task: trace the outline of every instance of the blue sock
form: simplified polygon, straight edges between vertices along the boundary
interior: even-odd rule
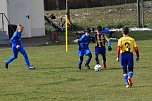
[[[131,78],[133,77],[133,72],[131,70],[128,74],[128,77]]]
[[[91,60],[91,57],[88,57],[86,61],[87,66],[90,62]]]
[[[79,59],[78,65],[81,66],[82,65],[82,61],[80,60]]]
[[[128,75],[126,74],[122,75],[124,76],[124,80],[126,84],[127,86],[128,84]]]

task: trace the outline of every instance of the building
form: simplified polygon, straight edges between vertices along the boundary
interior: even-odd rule
[[[11,25],[12,24],[17,25],[19,23],[23,24],[24,26],[24,32],[23,37],[29,37],[44,36],[45,34],[45,30],[44,13],[44,5],[43,0],[1,0],[0,7],[0,31],[2,32],[6,32],[7,35],[8,33],[8,26],[9,24],[6,18],[7,17]],[[4,16],[5,13],[6,17]],[[4,14],[2,14],[3,12]]]

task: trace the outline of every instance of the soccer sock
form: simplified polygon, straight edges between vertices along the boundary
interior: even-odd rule
[[[133,72],[131,70],[128,74],[128,77],[131,78],[133,77]]]
[[[95,58],[96,64],[99,64],[98,54],[95,54]]]
[[[90,62],[92,58],[92,54],[90,53],[89,52],[88,57],[86,61],[87,66]]]
[[[125,80],[126,85],[128,85],[128,76],[129,75],[125,74],[123,76],[124,78],[124,82]]]
[[[105,69],[106,67],[106,61],[102,61],[102,64]]]
[[[83,61],[83,56],[80,56],[80,60],[79,60],[78,64],[80,67]]]
[[[87,66],[90,62],[91,60],[91,57],[88,57],[86,61]]]

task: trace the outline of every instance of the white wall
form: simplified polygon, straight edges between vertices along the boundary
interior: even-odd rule
[[[45,29],[44,14],[44,2],[43,4],[44,0],[31,0],[31,20],[32,32],[32,36],[44,36],[45,34]]]
[[[7,0],[9,1],[8,6],[9,4],[9,18],[11,23],[14,24],[22,23],[24,26],[24,32],[23,37],[28,37],[43,36],[45,35],[45,31],[44,16],[44,7],[43,0]],[[28,20],[27,15],[29,15],[29,19]]]
[[[7,0],[0,0],[0,13],[5,13],[6,15],[7,16],[8,16],[7,7]],[[8,34],[8,23],[6,19],[4,17],[4,32],[5,30]],[[2,16],[0,14],[0,30],[2,30]]]
[[[22,38],[23,37],[31,37],[31,19],[29,19],[26,17],[27,15],[31,16],[31,8],[30,3],[31,5],[31,0],[7,0],[9,1],[8,3],[8,7],[9,17],[11,24],[15,24],[16,25],[20,23],[24,25],[24,30]]]

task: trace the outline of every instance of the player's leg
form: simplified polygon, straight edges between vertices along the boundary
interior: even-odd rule
[[[95,50],[95,58],[96,64],[99,64],[99,57],[98,59],[99,53],[99,48],[100,47],[96,46],[94,52]]]
[[[78,63],[78,69],[81,70],[81,66],[83,61],[84,52],[82,51],[78,51],[78,55],[80,59]]]
[[[14,44],[13,46],[12,44],[12,48],[13,56],[12,56],[7,60],[5,62],[5,68],[8,69],[8,64],[12,62],[12,61],[18,57],[18,51],[19,51]]]
[[[90,69],[90,68],[89,64],[92,58],[92,54],[89,48],[86,48],[84,52],[85,52],[86,56],[88,56],[87,60],[86,61],[85,66],[88,68],[86,69]]]
[[[87,54],[88,58],[87,58],[85,66],[88,68],[86,69],[90,69],[90,68],[89,64],[92,58],[92,53],[91,52]]]
[[[20,50],[20,52],[23,56],[27,66],[29,69],[33,69],[36,68],[31,66],[26,52],[23,46],[21,46],[19,52]]]
[[[106,68],[106,54],[104,52],[102,55],[103,60],[102,63],[103,68]]]
[[[128,72],[129,70],[128,75],[128,82],[130,87],[134,86],[133,85],[132,79],[133,75],[133,67],[128,67]]]
[[[96,64],[100,64],[99,61],[98,55],[100,54],[95,53],[95,58]]]
[[[102,60],[102,64],[103,68],[106,68],[106,48],[104,47],[102,48],[101,49]]]
[[[127,89],[129,87],[128,78],[127,64],[127,60],[126,55],[127,57],[126,53],[122,53],[121,55],[120,53],[120,63],[123,69],[123,76]]]
[[[128,53],[128,60],[129,58],[128,63],[128,81],[131,88],[133,84],[132,80],[133,74],[133,64],[134,66],[133,57],[133,53]]]
[[[123,69],[123,75],[126,86],[127,88],[128,84],[128,76],[127,71],[127,67],[122,67]]]
[[[83,61],[83,56],[80,56],[80,59],[78,63],[78,69],[81,70],[81,66]]]

